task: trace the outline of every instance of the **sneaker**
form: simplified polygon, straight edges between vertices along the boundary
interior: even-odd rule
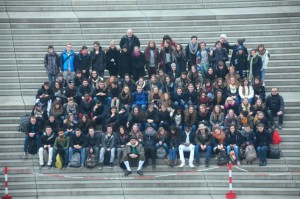
[[[238,162],[237,160],[237,165],[240,166],[241,165],[239,160]]]
[[[208,167],[209,167],[209,161],[207,159],[205,162],[205,166]]]
[[[179,167],[184,167],[185,165],[185,163],[181,163]]]
[[[83,164],[78,168],[83,169],[84,168],[84,164]]]
[[[113,168],[113,163],[109,163],[109,168]]]
[[[28,158],[28,152],[24,152],[23,158],[26,159]]]
[[[192,168],[196,167],[194,166],[193,163],[189,163],[189,166]]]
[[[280,123],[278,126],[279,131],[280,130],[282,130],[282,125]]]
[[[142,170],[138,170],[137,173],[138,174],[141,176],[143,176],[143,171]]]
[[[130,171],[126,170],[124,174],[124,176],[128,176],[128,175],[132,174],[132,171]]]
[[[98,169],[101,170],[103,169],[103,163],[100,163]]]
[[[68,166],[66,167],[71,168],[71,163],[68,163]]]

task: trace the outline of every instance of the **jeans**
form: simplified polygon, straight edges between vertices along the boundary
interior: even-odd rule
[[[268,151],[269,149],[269,147],[267,146],[258,146],[257,149],[258,158],[262,161],[266,160],[267,149]]]
[[[283,120],[284,114],[280,115],[279,116],[277,114],[277,112],[275,111],[269,110],[267,111],[268,115],[268,116],[270,120],[271,125],[274,125],[274,117],[276,117],[278,116],[278,122],[279,125],[282,125],[283,124]]]
[[[212,149],[211,145],[207,145],[206,148],[207,149],[202,150],[200,146],[199,147],[199,152],[205,152],[206,150],[206,161],[209,161],[211,155]]]
[[[178,147],[173,147],[175,148],[169,148],[169,158],[171,161],[175,161],[176,157],[176,155],[177,155],[179,151]]]
[[[63,167],[66,167],[68,165],[68,161],[69,155],[68,156],[69,151],[68,149],[56,148],[58,149],[54,149],[53,152],[53,158],[52,162],[55,163],[56,161],[56,157],[59,152],[61,155],[61,157],[63,161]]]
[[[100,151],[99,163],[102,164],[103,164],[105,155],[106,152],[110,152],[110,163],[113,163],[115,156],[115,148],[111,148],[110,151],[107,151],[105,147],[102,147]]]
[[[47,165],[50,166],[52,164],[53,154],[53,150],[52,146],[51,148],[47,149],[49,148],[46,149],[42,147],[40,147],[38,153],[39,157],[39,161],[40,165],[44,165],[43,152],[48,149],[48,159]]]
[[[24,149],[23,147],[24,152],[28,153],[26,152],[28,152],[29,144],[29,139],[30,139],[29,135],[26,135],[24,143]],[[40,141],[40,137],[37,133],[35,136],[37,148],[39,147]]]
[[[264,69],[262,69],[261,72],[261,80],[264,84],[266,70]]]
[[[57,74],[48,74],[48,81],[49,81],[51,85],[55,82],[57,78]]]
[[[121,162],[125,147],[121,148],[120,146],[118,149],[117,147],[117,164],[121,164],[119,163]]]
[[[238,155],[239,151],[239,147],[238,146],[234,146],[233,149],[236,156],[236,159],[239,160],[239,153]],[[228,156],[229,156],[231,150],[231,146],[229,145],[226,147]]]
[[[174,103],[174,108],[177,109],[180,107],[183,109],[185,108],[185,103],[182,99],[181,101],[174,101],[173,105]]]
[[[81,149],[78,149],[70,147],[69,150],[69,162],[71,161],[73,154],[77,152],[80,153],[80,164],[83,165],[84,165],[86,157],[86,152],[85,148],[82,147]]]
[[[204,77],[207,72],[209,67],[209,65],[205,64],[201,64],[199,65],[198,66],[198,72],[199,70]]]
[[[68,80],[73,80],[74,78],[74,73],[75,75],[74,70],[72,73],[72,70],[69,74],[68,71],[63,71],[63,75],[64,79],[68,82]]]

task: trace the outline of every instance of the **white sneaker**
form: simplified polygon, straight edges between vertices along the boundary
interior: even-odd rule
[[[189,163],[189,166],[192,168],[196,167],[194,166],[193,163]]]
[[[240,166],[241,165],[239,160],[238,162],[237,160],[237,165]]]
[[[185,165],[185,163],[181,163],[179,167],[184,167]]]

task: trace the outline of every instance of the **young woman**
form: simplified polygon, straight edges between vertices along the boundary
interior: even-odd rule
[[[260,111],[264,113],[265,115],[266,113],[266,109],[265,105],[262,100],[263,99],[257,99],[254,105],[253,106],[253,117],[255,117],[258,111]]]
[[[226,93],[226,86],[223,79],[222,78],[218,78],[216,81],[215,85],[214,86],[214,97],[217,93],[217,91],[221,90],[223,95],[224,94]]]
[[[253,119],[250,115],[249,117],[249,112],[247,111],[241,111],[239,116],[238,117],[238,126],[240,131],[244,126],[248,126],[249,125],[252,129],[253,127]]]
[[[213,106],[212,99],[207,96],[205,92],[202,92],[198,101],[199,104],[205,104],[206,106],[206,110],[209,112],[211,112],[213,108]]]
[[[143,110],[142,112],[138,106],[134,108],[133,109],[128,118],[127,125],[126,123],[127,128],[131,129],[133,125],[133,124],[137,124],[140,130],[142,131],[144,128],[144,124],[146,120],[145,121],[145,116],[143,112]]]
[[[155,106],[158,107],[160,106],[162,98],[163,98],[163,94],[162,93],[157,86],[154,86],[149,94],[148,98],[148,102],[150,103],[154,103]]]
[[[239,88],[239,83],[235,78],[231,78],[229,84],[227,84],[226,96],[229,97],[233,98],[236,103],[238,104],[240,103]]]
[[[213,84],[210,79],[206,79],[204,82],[203,89],[203,93],[205,92],[207,96],[211,99],[213,99],[214,95],[213,86]]]
[[[50,112],[50,115],[52,115],[56,118],[54,119],[59,122],[59,125],[63,125],[62,124],[64,117],[63,107],[60,101],[57,101],[53,102]]]
[[[217,154],[222,151],[225,151],[226,145],[226,135],[224,131],[219,127],[215,127],[213,130],[212,136],[213,150],[216,154]]]
[[[159,50],[157,49],[155,41],[151,40],[152,41],[149,41],[147,46],[144,51],[146,64],[146,67],[148,71],[148,75],[150,78],[153,74],[156,75],[158,67],[159,55]]]
[[[211,127],[212,125],[212,129],[215,127],[223,128],[224,124],[224,117],[225,117],[223,112],[221,111],[221,107],[219,105],[215,105],[213,110],[210,116],[210,120],[209,120]]]
[[[99,82],[102,80],[103,80],[103,78],[99,76],[97,71],[95,70],[93,70],[91,74],[91,76],[89,80],[89,83],[94,87],[92,88],[98,89]]]
[[[186,61],[187,63],[185,53],[183,49],[183,46],[180,44],[176,44],[176,49],[174,53],[175,53],[176,63],[176,72],[179,74],[181,74],[181,72],[186,71]]]
[[[80,120],[79,121],[77,126],[85,136],[88,134],[88,130],[91,126],[92,128],[92,124],[89,117],[87,116],[89,115],[83,114]]]
[[[265,87],[263,86],[263,82],[261,81],[259,77],[255,77],[254,80],[253,84],[252,85],[254,92],[254,102],[258,99],[260,98],[264,103],[266,95],[265,91]]]
[[[240,147],[242,142],[242,138],[240,133],[236,128],[234,125],[231,125],[227,131],[226,134],[226,141],[227,147],[226,145],[227,155],[230,156],[230,151],[233,150],[235,154],[238,166],[240,165],[239,156],[239,147]],[[230,162],[230,158],[229,156],[229,160]]]
[[[212,137],[210,129],[205,126],[206,125],[200,124],[198,129],[196,133],[195,140],[196,143],[199,147],[200,152],[205,151],[206,151],[206,155],[205,162],[206,167],[210,166],[209,165],[209,162],[212,150]],[[197,159],[196,161],[198,161]],[[200,163],[200,160],[199,161]]]
[[[157,150],[159,147],[163,147],[165,150],[167,154],[168,152],[168,144],[167,146],[169,134],[168,133],[164,128],[165,127],[159,127],[159,128],[154,136],[156,140],[156,142],[155,146]]]
[[[203,80],[203,79],[201,75],[200,76],[196,66],[194,65],[192,66],[191,67],[191,68],[188,74],[188,81],[194,85],[195,87],[196,83],[197,83],[201,82],[202,84]]]
[[[160,52],[160,65],[159,63],[160,69],[163,69],[166,74],[170,74],[171,72],[171,65],[172,63],[176,63],[176,57],[174,51],[174,50],[171,45],[169,40],[165,40],[167,41],[164,41],[164,44]]]
[[[233,125],[234,126],[235,126],[237,130],[239,128],[238,124],[239,125],[238,119],[236,115],[232,109],[230,109],[229,108],[228,113],[225,118],[224,125],[224,130],[230,129],[228,128]]]
[[[239,95],[241,99],[248,98],[249,103],[252,104],[253,104],[254,91],[252,85],[250,84],[248,79],[246,78],[244,78],[242,83],[239,88]]]
[[[126,129],[122,126],[121,125],[118,129],[118,131],[116,135],[116,141],[117,157],[117,164],[120,164],[121,163],[122,155],[123,157],[123,152],[127,143],[128,143],[130,139],[129,135],[126,131]]]
[[[268,51],[263,44],[260,44],[257,48],[258,55],[261,57],[262,61],[262,67],[260,75],[261,79],[263,83],[264,86],[265,84],[265,72],[267,68],[270,56],[269,52]]]
[[[132,72],[133,79],[136,81],[141,77],[143,77],[145,75],[145,71],[144,67],[146,63],[145,58],[145,56],[143,52],[141,52],[138,46],[135,46],[134,49],[134,51],[131,58],[132,69],[131,73]]]
[[[206,75],[205,73],[205,78],[210,80],[211,84],[213,84],[216,80],[217,77],[215,73],[213,68],[209,67],[211,68],[208,68]]]
[[[240,106],[240,109],[238,110],[242,111],[246,111],[248,112],[248,116],[252,116],[253,114],[253,109],[251,105],[248,100],[248,98],[244,98]]]
[[[129,111],[130,113],[131,102],[132,104],[131,94],[130,90],[128,86],[124,86],[119,96],[121,107],[124,106],[128,113]]]
[[[212,103],[213,101],[213,106],[219,105],[223,111],[224,107],[224,106],[226,99],[222,91],[223,90],[217,90],[213,100]]]
[[[162,106],[164,103],[164,105],[167,109],[171,109],[173,107],[173,103],[171,99],[170,94],[167,92],[166,91],[163,95],[161,102]]]
[[[206,126],[209,126],[210,112],[208,110],[206,105],[204,104],[200,104],[199,107],[198,113],[197,115],[199,124],[202,124]]]
[[[196,131],[198,122],[197,116],[197,112],[194,108],[193,106],[189,106],[187,110],[185,110],[184,115],[184,124],[185,126],[189,126],[193,129],[192,130]]]
[[[224,108],[226,115],[231,108],[233,110],[235,115],[239,115],[240,111],[239,108],[239,104],[234,101],[232,97],[228,97],[225,102]]]
[[[267,130],[269,130],[269,124],[267,118],[266,119],[265,115],[262,111],[258,111],[255,117],[254,116],[253,125],[254,123],[253,127],[254,125],[253,130],[256,131],[257,129],[257,125],[261,123],[264,124],[264,128]]]
[[[66,130],[71,128],[73,131],[77,128],[77,123],[78,123],[75,119],[73,114],[69,114],[67,118],[64,120],[63,125],[64,129]]]

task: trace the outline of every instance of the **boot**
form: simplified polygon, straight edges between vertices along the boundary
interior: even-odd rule
[[[156,160],[154,160],[156,159],[152,160],[152,168],[155,169],[156,167]]]
[[[205,162],[205,166],[208,167],[209,167],[209,161],[207,159]]]

